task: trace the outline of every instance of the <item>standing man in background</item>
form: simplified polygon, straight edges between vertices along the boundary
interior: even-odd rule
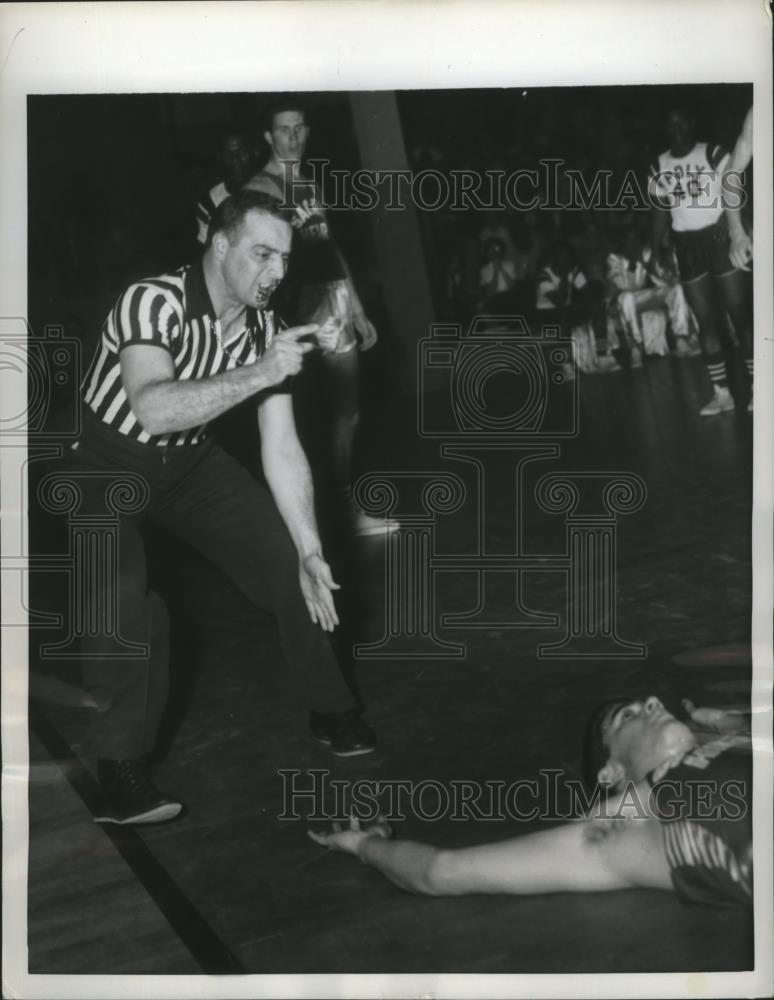
[[[255,158],[252,146],[245,133],[236,128],[228,127],[220,136],[217,152],[217,160],[222,172],[222,179],[206,192],[198,204],[196,209],[197,241],[202,247],[207,244],[210,225],[215,209],[229,196],[240,190],[253,173],[255,166]]]
[[[753,391],[753,323],[752,304],[747,277],[732,259],[728,213],[724,211],[724,177],[730,156],[718,145],[696,141],[694,119],[682,109],[675,109],[667,116],[666,129],[671,144],[651,166],[649,188],[652,205],[652,267],[659,265],[665,255],[667,240],[674,246],[683,290],[698,323],[700,340],[714,397],[698,412],[706,418],[736,409],[730,389],[726,355],[735,351],[727,320],[731,321]],[[752,411],[752,395],[746,408]]]
[[[322,324],[332,316],[341,323],[341,333],[335,348],[315,354],[298,391],[302,412],[310,410],[319,391],[328,412],[323,417],[329,421],[335,480],[356,535],[372,535],[393,532],[400,526],[396,520],[374,518],[355,508],[351,488],[354,441],[360,417],[358,349],[367,350],[376,343],[377,333],[368,319],[349,275],[346,264],[331,236],[318,191],[302,172],[302,163],[309,135],[305,109],[297,103],[277,104],[268,114],[264,137],[270,149],[269,159],[261,171],[252,177],[245,187],[262,192],[296,208],[295,229],[288,282],[293,311],[289,318],[294,322]],[[321,415],[315,411],[314,420],[319,423]]]

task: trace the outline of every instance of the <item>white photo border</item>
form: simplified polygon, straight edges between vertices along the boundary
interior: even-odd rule
[[[314,2],[198,3],[71,3],[5,4],[0,10],[0,126],[2,130],[0,300],[4,317],[27,315],[26,98],[30,94],[287,91],[334,91],[700,83],[754,83],[756,372],[753,534],[753,743],[755,750],[755,971],[735,973],[564,975],[366,975],[213,977],[203,976],[52,976],[27,974],[26,876],[27,872],[27,636],[24,628],[2,630],[3,861],[3,995],[22,997],[390,997],[413,996],[458,997],[732,997],[769,995],[772,981],[772,604],[772,483],[771,434],[774,403],[774,314],[772,290],[772,82],[771,13],[762,0],[629,0],[589,0],[582,4],[556,0],[435,0],[321,0]],[[1,447],[2,551],[14,550],[26,513],[9,505],[8,477],[17,474],[26,449]],[[24,581],[2,589],[2,617],[17,617],[27,604]],[[26,387],[0,374],[0,390],[18,394],[11,404],[24,412]]]

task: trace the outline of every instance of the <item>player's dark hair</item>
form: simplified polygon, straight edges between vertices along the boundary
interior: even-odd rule
[[[308,124],[308,110],[306,104],[302,101],[291,96],[286,98],[273,101],[267,108],[263,115],[264,131],[272,131],[275,116],[284,112],[296,112],[302,115],[305,124]]]
[[[616,709],[627,703],[625,699],[614,699],[601,704],[594,710],[587,723],[583,743],[582,761],[583,778],[588,790],[593,791],[599,784],[597,776],[600,770],[607,762],[609,758],[609,751],[604,738],[604,729]]]
[[[691,127],[695,129],[697,124],[697,120],[696,115],[692,109],[685,105],[676,104],[667,107],[664,117],[664,123],[673,115],[678,115],[684,119]]]
[[[238,123],[232,121],[221,126],[216,133],[216,150],[220,153],[228,140],[232,138],[238,138],[251,147],[252,139],[249,129]]]
[[[238,233],[248,212],[257,211],[280,219],[289,222],[287,212],[280,209],[280,202],[275,198],[264,192],[251,189],[243,189],[228,197],[217,206],[212,216],[209,233],[211,242],[213,236],[219,232],[224,233],[231,241]]]

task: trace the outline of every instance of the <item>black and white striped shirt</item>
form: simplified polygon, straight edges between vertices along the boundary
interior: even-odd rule
[[[104,323],[95,356],[81,386],[84,401],[98,418],[122,434],[138,442],[161,447],[195,444],[206,438],[207,424],[181,431],[155,436],[146,432],[132,412],[121,380],[120,353],[124,347],[137,344],[152,345],[166,349],[172,357],[176,379],[182,380],[207,378],[257,360],[269,345],[274,332],[275,317],[272,311],[246,310],[244,329],[224,346],[222,326],[216,316],[206,285],[201,261],[172,273],[142,280],[128,287],[115,304]]]

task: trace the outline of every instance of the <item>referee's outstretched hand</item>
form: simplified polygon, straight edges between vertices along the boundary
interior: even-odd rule
[[[302,342],[302,338],[317,334],[319,325],[312,323],[286,329],[276,334],[269,347],[258,362],[262,369],[270,385],[278,385],[287,377],[297,374],[302,367],[304,355],[316,346],[312,341]]]
[[[319,553],[312,553],[304,558],[299,565],[299,577],[302,593],[312,622],[319,625],[324,631],[333,632],[339,621],[334,602],[333,592],[341,588],[333,579],[329,565]]]

